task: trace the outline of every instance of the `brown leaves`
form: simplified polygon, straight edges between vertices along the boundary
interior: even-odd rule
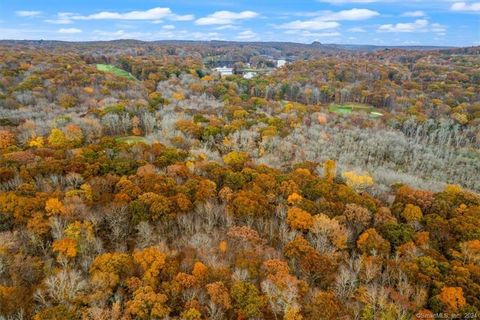
[[[196,201],[201,202],[203,202],[216,197],[216,190],[217,186],[216,186],[215,182],[212,181],[207,179],[203,179],[199,182],[195,196]]]
[[[273,211],[273,207],[270,203],[269,199],[265,196],[248,190],[241,190],[233,195],[231,200],[228,206],[230,212],[235,215],[239,217],[259,217],[266,216]]]
[[[13,315],[19,308],[24,307],[28,307],[27,302],[28,304],[30,299],[28,289],[22,287],[8,286],[0,285],[0,314],[5,315]]]
[[[152,220],[158,220],[162,217],[170,213],[172,208],[172,204],[168,198],[162,195],[151,192],[147,193],[140,195],[139,200],[148,205],[152,216]]]
[[[11,131],[7,130],[0,130],[0,149],[5,149],[14,144],[15,142],[15,136]]]
[[[65,239],[55,240],[52,246],[52,251],[54,252],[58,252],[59,256],[59,259],[63,257],[68,258],[74,258],[77,254],[77,242],[75,239],[69,238],[63,238]]]
[[[133,255],[134,261],[139,267],[142,275],[142,279],[144,283],[154,288],[156,287],[158,280],[158,276],[161,270],[165,264],[166,255],[157,248],[153,247],[149,247],[139,251],[136,251]]]
[[[302,231],[307,231],[311,229],[313,225],[314,220],[311,214],[299,208],[295,207],[291,208],[289,208],[287,214],[287,219],[286,221],[288,225],[294,229],[296,229]]]
[[[224,284],[223,282],[215,282],[206,285],[206,288],[211,300],[216,304],[219,305],[226,310],[230,309],[231,307],[231,301],[229,293],[227,288]]]
[[[105,253],[96,257],[90,268],[90,273],[92,278],[92,282],[99,284],[103,287],[112,288],[119,284],[120,280],[125,278],[133,273],[134,269],[134,265],[132,257],[130,255],[123,253]]]
[[[45,210],[49,216],[57,215],[66,215],[67,211],[65,207],[61,201],[57,198],[51,198],[46,201],[45,206]]]
[[[366,253],[371,255],[376,254],[385,255],[389,254],[390,250],[390,246],[389,242],[381,237],[374,228],[368,229],[360,235],[357,241],[357,246],[361,252]]]
[[[337,268],[337,261],[335,256],[321,254],[306,240],[301,236],[297,236],[294,240],[288,243],[285,247],[284,251],[287,258],[295,260],[303,273],[310,277],[313,281],[317,281],[323,284],[327,284],[333,281],[334,273]]]
[[[448,310],[456,312],[466,304],[466,301],[463,295],[463,289],[460,287],[444,287],[438,296],[438,298],[441,302],[445,304]]]
[[[239,241],[244,241],[252,245],[261,245],[265,243],[265,240],[260,237],[257,231],[254,230],[249,227],[245,226],[235,226],[230,228],[227,234],[230,237],[234,239],[232,240]]]
[[[138,289],[133,293],[133,299],[126,302],[125,307],[125,312],[139,319],[143,319],[162,318],[166,317],[170,313],[170,309],[165,304],[167,301],[167,296],[163,294],[157,293],[154,291],[152,287],[146,286]]]

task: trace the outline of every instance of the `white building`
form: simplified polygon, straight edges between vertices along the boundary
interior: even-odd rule
[[[286,60],[282,59],[278,60],[277,61],[277,68],[280,68],[284,66],[285,64],[286,66]]]
[[[233,74],[233,68],[228,68],[225,66],[223,67],[219,67],[215,68],[215,71],[219,72],[221,75],[222,76],[234,75]]]
[[[243,78],[247,79],[251,79],[257,75],[257,73],[255,72],[253,72],[249,71],[251,72],[246,72],[243,76]]]

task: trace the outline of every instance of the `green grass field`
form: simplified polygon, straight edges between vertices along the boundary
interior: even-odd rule
[[[364,112],[368,113],[370,117],[375,118],[382,117],[383,115],[382,113],[377,111],[372,107],[367,105],[351,103],[352,104],[331,104],[329,107],[329,111],[332,112],[339,114],[350,114],[354,112]]]
[[[112,65],[102,64],[97,64],[96,66],[97,70],[114,74],[118,76],[126,78],[132,80],[138,80],[130,73],[122,69],[116,67]]]
[[[119,137],[115,139],[119,142],[124,142],[128,144],[133,144],[143,142],[143,143],[147,143],[147,141],[145,137],[137,136],[129,136],[125,137]]]

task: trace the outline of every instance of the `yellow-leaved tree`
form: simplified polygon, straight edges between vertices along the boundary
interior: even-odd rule
[[[158,248],[154,247],[149,247],[142,250],[136,251],[133,255],[134,261],[139,267],[142,273],[142,279],[146,285],[155,288],[158,280],[158,276],[161,270],[165,264],[166,255],[159,250]]]
[[[61,148],[66,146],[67,142],[64,132],[59,129],[56,128],[52,129],[50,134],[48,138],[48,141],[49,145],[55,148]]]
[[[372,177],[368,174],[359,174],[353,171],[347,171],[342,174],[342,175],[345,180],[347,185],[356,190],[363,190],[368,187],[372,185],[373,185],[374,182]]]

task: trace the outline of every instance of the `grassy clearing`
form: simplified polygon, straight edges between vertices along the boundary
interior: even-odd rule
[[[118,76],[126,78],[130,80],[138,80],[130,73],[122,69],[116,67],[112,65],[102,64],[97,64],[96,67],[99,71],[111,73]]]
[[[367,105],[357,104],[351,103],[353,104],[331,104],[329,107],[329,111],[332,112],[339,114],[350,114],[354,112],[364,112],[368,113],[370,117],[375,118],[381,117],[384,115],[380,112],[376,111],[376,109],[372,107]]]
[[[137,136],[129,136],[125,137],[119,137],[115,139],[119,142],[124,142],[128,144],[143,143],[147,143],[147,141],[145,137]]]

